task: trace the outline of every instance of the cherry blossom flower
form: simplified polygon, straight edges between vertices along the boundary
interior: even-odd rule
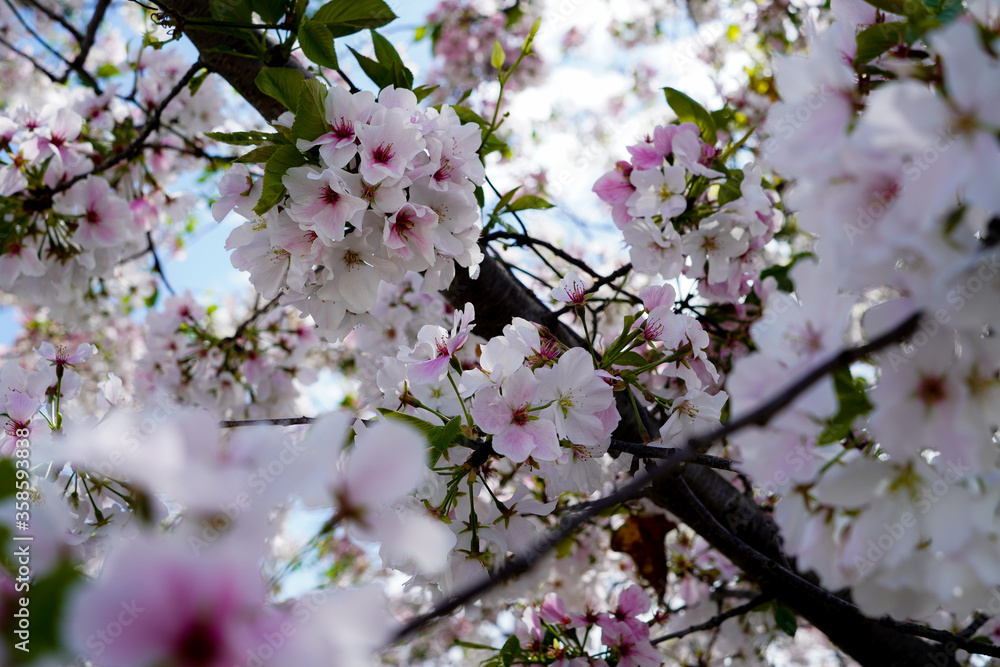
[[[576,273],[571,271],[565,277],[561,279],[558,286],[552,290],[552,297],[558,301],[569,303],[576,305],[582,305],[585,301],[587,296],[586,292],[586,288],[583,282]]]
[[[100,177],[92,176],[77,183],[66,192],[57,196],[53,204],[53,210],[64,215],[79,218],[78,225],[73,237],[85,249],[114,246],[124,241],[124,228],[130,216],[129,204],[113,193],[107,181]]]
[[[564,353],[553,367],[537,369],[534,376],[541,384],[539,395],[541,402],[552,403],[543,413],[553,419],[557,435],[583,447],[595,446],[610,437],[610,433],[597,415],[614,403],[613,389],[595,373],[590,355],[584,348],[572,348]]]
[[[385,115],[381,124],[359,126],[356,130],[361,146],[361,160],[360,173],[366,182],[377,185],[386,179],[396,180],[401,179],[408,164],[426,146],[418,128],[409,123],[409,115],[402,110],[388,110]]]
[[[349,176],[341,170],[333,166],[322,172],[318,172],[310,166],[289,169],[282,179],[291,199],[290,216],[299,223],[304,230],[313,230],[326,245],[344,240],[347,222],[352,222],[356,214],[368,208],[368,202],[352,194],[345,181]]]
[[[485,432],[493,435],[493,447],[496,452],[508,457],[516,463],[523,462],[530,456],[538,460],[554,460],[560,453],[558,438],[553,422],[532,413],[532,408],[539,407],[541,384],[528,368],[520,368],[503,381],[500,388],[488,387],[477,393],[473,401],[472,414],[478,426]]]
[[[417,336],[418,344],[411,349],[400,346],[398,358],[410,365],[408,372],[411,381],[420,384],[433,381],[439,381],[444,378],[454,355],[465,343],[474,325],[475,311],[472,303],[467,303],[463,311],[454,313],[454,323],[450,333],[442,327],[433,325],[423,326]]]

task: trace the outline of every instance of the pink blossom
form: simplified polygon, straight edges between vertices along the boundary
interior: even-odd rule
[[[522,367],[505,379],[500,388],[488,387],[476,394],[472,408],[472,414],[478,426],[485,432],[493,435],[493,447],[496,452],[506,456],[516,463],[524,462],[529,456],[542,461],[555,460],[561,453],[554,423],[533,414],[532,409],[539,400],[541,385],[529,369]]]
[[[289,215],[300,224],[303,229],[315,231],[318,237],[327,245],[344,240],[347,222],[353,222],[356,214],[368,208],[368,202],[352,194],[347,184],[349,175],[338,168],[332,167],[320,173],[309,166],[290,169],[282,179],[291,199],[291,203]]]
[[[389,110],[385,115],[382,124],[361,126],[356,129],[361,145],[361,158],[360,173],[366,182],[377,185],[386,179],[397,180],[402,178],[409,162],[426,146],[418,128],[409,122],[409,115],[403,110]]]
[[[98,580],[75,590],[66,612],[66,626],[70,641],[76,651],[106,667],[150,667],[169,664],[179,667],[231,667],[244,661],[248,651],[266,642],[265,633],[277,631],[281,619],[277,612],[269,610],[264,603],[265,590],[255,561],[236,553],[210,552],[200,557],[182,544],[142,537],[118,546],[109,557]],[[108,628],[116,628],[113,640]]]
[[[405,261],[413,258],[415,250],[430,266],[434,261],[434,233],[438,220],[437,214],[430,208],[418,204],[406,203],[386,220],[383,237],[383,242],[390,252],[390,256],[395,256]],[[420,270],[417,266],[411,270]]]
[[[543,414],[552,418],[559,437],[570,440],[574,444],[586,447],[595,446],[610,437],[598,415],[614,403],[613,389],[596,374],[590,354],[582,348],[572,348],[564,353],[552,368],[539,368],[534,375],[541,384],[539,395],[542,401],[553,403]]]
[[[558,301],[578,305],[582,305],[585,301],[587,296],[585,284],[576,273],[571,271],[565,277],[561,279],[558,286],[552,290],[552,297]]]
[[[53,210],[64,215],[78,218],[77,228],[72,238],[85,249],[92,249],[100,247],[110,247],[120,244],[124,239],[125,227],[130,215],[129,205],[112,191],[107,181],[100,177],[91,176],[75,184],[65,193],[58,195],[53,205]]]
[[[472,304],[466,304],[464,311],[455,313],[453,327],[450,333],[442,327],[434,325],[425,325],[418,333],[418,343],[412,350],[401,346],[397,358],[410,364],[409,377],[412,382],[420,384],[439,381],[445,377],[449,365],[456,351],[464,345],[474,325],[475,310]]]

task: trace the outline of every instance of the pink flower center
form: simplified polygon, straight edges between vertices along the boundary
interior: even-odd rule
[[[433,178],[438,181],[450,180],[453,169],[448,160],[444,160],[442,166],[434,173]]]
[[[336,125],[331,126],[332,133],[339,139],[354,139],[355,134],[353,122],[341,117]]]
[[[394,155],[392,151],[392,143],[381,145],[373,151],[372,156],[373,160],[377,163],[384,164],[388,164],[393,159]]]
[[[919,400],[929,407],[942,402],[947,398],[947,390],[944,377],[940,376],[923,376],[915,393]]]
[[[528,410],[529,406],[527,405],[523,405],[513,412],[511,416],[511,423],[512,423],[518,426],[524,426],[529,420]]]
[[[336,192],[328,186],[324,186],[321,192],[320,199],[325,203],[332,206],[337,204],[341,197],[340,193]]]
[[[86,211],[85,218],[86,222],[90,224],[98,224],[101,220],[100,216],[96,210],[91,208]]]
[[[178,660],[178,664],[188,667],[201,667],[215,664],[220,656],[220,646],[221,638],[215,628],[201,620],[197,620],[187,627],[177,639],[174,648],[174,657]]]

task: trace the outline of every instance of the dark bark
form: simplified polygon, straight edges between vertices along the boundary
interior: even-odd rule
[[[815,585],[805,586],[795,580],[809,581],[786,569],[777,528],[770,516],[715,471],[699,466],[685,466],[678,476],[656,485],[648,497],[689,525],[762,587],[763,591],[795,610],[859,663],[870,667],[909,666],[958,667],[957,661],[941,647],[884,626],[860,614],[853,606]],[[479,278],[473,281],[462,268],[445,294],[456,309],[471,301],[476,309],[476,333],[486,338],[499,334],[514,316],[545,325],[556,338],[573,347],[585,342],[530,291],[488,256],[481,266]],[[238,39],[188,25],[183,30],[200,51],[202,61],[225,79],[269,121],[285,110],[279,103],[257,90],[254,80],[263,65],[258,61],[208,50],[223,46],[245,52],[247,47]],[[180,17],[208,17],[208,4],[197,0],[162,0],[159,4]],[[628,399],[619,404],[623,420],[615,437],[634,442],[641,442],[641,435]],[[296,62],[269,63],[302,69]]]

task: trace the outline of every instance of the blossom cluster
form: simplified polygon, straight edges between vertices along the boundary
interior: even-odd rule
[[[519,2],[505,11],[499,11],[492,0],[493,8],[482,7],[482,3],[472,3],[467,0],[442,0],[426,18],[433,43],[436,66],[428,75],[428,82],[442,86],[443,91],[450,93],[477,89],[482,83],[496,80],[498,72],[490,63],[495,43],[499,43],[505,55],[505,63],[513,63],[521,53],[522,44],[530,32],[533,22],[541,14],[540,2]],[[536,54],[527,55],[504,85],[508,91],[516,91],[530,86],[545,77],[547,68],[543,60]]]
[[[210,311],[196,303],[190,294],[166,299],[161,309],[148,313],[145,337],[146,353],[140,358],[134,381],[138,394],[146,400],[162,391],[178,404],[199,406],[227,419],[280,417],[309,411],[303,404],[303,389],[317,380],[317,370],[329,361],[317,345],[318,339],[313,324],[291,312],[280,309],[246,311],[242,308],[214,308]]]
[[[817,262],[804,262],[791,271],[797,299],[778,291],[767,296],[764,314],[752,331],[759,352],[738,363],[728,385],[737,413],[747,410],[776,383],[826,359],[844,344],[853,309],[864,309],[860,329],[870,338],[891,330],[916,312],[924,316],[908,343],[880,352],[869,367],[854,372],[876,380],[870,389],[849,373],[806,394],[766,428],[736,438],[746,469],[767,492],[785,494],[775,511],[788,551],[832,589],[852,586],[855,601],[868,613],[920,617],[940,608],[960,615],[987,604],[989,590],[1000,583],[995,546],[999,534],[996,436],[1000,361],[997,355],[997,258],[994,224],[1000,205],[994,178],[1000,164],[996,82],[1000,66],[995,54],[996,24],[975,11],[929,33],[923,40],[928,51],[892,49],[874,58],[879,71],[895,73],[872,90],[857,75],[858,31],[882,23],[882,13],[859,2],[835,5],[836,24],[811,39],[809,58],[780,58],[775,76],[783,101],[771,108],[762,154],[785,176],[797,179],[787,203],[798,211],[799,226],[814,237]],[[929,80],[921,74],[929,63],[940,63]],[[853,394],[855,411],[844,412]]]
[[[671,280],[683,274],[699,281],[699,295],[714,301],[735,302],[748,293],[763,267],[763,248],[782,224],[782,218],[771,198],[761,185],[762,171],[750,164],[734,174],[716,170],[718,151],[700,136],[700,128],[692,122],[657,126],[652,136],[628,148],[632,158],[628,161],[619,161],[614,169],[600,178],[592,189],[602,200],[612,205],[613,218],[630,248],[630,259],[637,271]],[[708,187],[708,183],[724,177],[728,180],[716,187]]]
[[[164,188],[176,179],[175,173],[197,161],[192,147],[168,131],[153,132],[141,152],[142,162],[122,161],[113,166],[108,161],[130,141],[183,75],[188,65],[178,50],[159,51],[142,50],[136,67],[143,75],[136,80],[135,104],[119,92],[119,84],[113,81],[104,92],[89,91],[80,99],[59,99],[39,109],[19,108],[0,116],[0,211],[9,222],[0,241],[0,288],[22,297],[26,302],[73,310],[80,295],[92,288],[93,278],[109,277],[120,262],[141,256],[153,237],[164,239],[168,222],[185,218],[194,198],[169,194]],[[186,87],[165,107],[159,123],[191,124],[207,130],[223,120],[210,82],[200,97]]]
[[[377,301],[381,282],[398,283],[409,270],[422,273],[424,291],[442,290],[453,278],[456,263],[475,273],[482,256],[477,244],[481,226],[474,190],[484,182],[485,172],[479,157],[480,127],[462,123],[452,108],[420,110],[412,91],[388,87],[377,98],[367,90],[352,94],[335,86],[325,98],[325,121],[329,130],[312,141],[299,140],[299,150],[315,150],[317,163],[289,169],[282,179],[288,198],[259,217],[250,212],[260,196],[260,187],[243,166],[232,167],[220,185],[221,197],[212,210],[218,220],[231,210],[252,219],[233,231],[227,242],[235,268],[250,272],[250,280],[265,299],[281,296],[282,304],[293,304],[313,317],[323,336],[336,340],[364,321]],[[290,113],[278,121],[290,126],[294,119]]]

